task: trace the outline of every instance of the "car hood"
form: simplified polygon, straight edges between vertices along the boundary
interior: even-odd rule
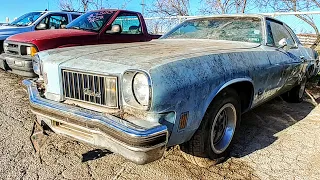
[[[4,39],[8,37],[9,36],[16,34],[30,31],[31,28],[29,27],[24,27],[8,26],[0,26],[0,37],[4,36],[3,37]]]
[[[208,40],[184,40],[162,39],[141,43],[117,44],[112,44],[88,46],[64,48],[50,50],[39,53],[42,57],[46,57],[44,61],[50,61],[51,65],[55,66],[59,65],[61,68],[81,70],[104,73],[116,73],[123,70],[132,68],[148,70],[156,66],[160,66],[175,61],[182,60],[214,54],[222,53],[246,51],[254,51],[261,44],[228,41]]]
[[[80,30],[68,29],[55,29],[53,30],[42,30],[24,33],[23,34],[19,34],[9,37],[8,40],[13,41],[21,42],[30,43],[34,41],[44,40],[51,39],[55,39],[59,38],[76,36],[78,37],[80,36],[95,35],[98,33]]]

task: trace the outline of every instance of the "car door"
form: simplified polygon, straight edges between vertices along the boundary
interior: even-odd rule
[[[67,25],[68,23],[68,18],[67,14],[64,14],[56,13],[54,14],[50,14],[48,15],[40,21],[40,22],[36,27],[35,29],[37,30],[52,29],[60,29]],[[40,27],[40,25],[45,25],[45,28]]]
[[[106,32],[102,33],[100,40],[101,43],[120,43],[137,42],[141,42],[146,40],[145,35],[143,34],[141,21],[138,15],[134,13],[121,12],[108,28]],[[119,33],[114,33],[110,32],[111,28],[115,25],[120,25],[121,29]]]
[[[300,76],[300,71],[302,66],[302,62],[301,58],[303,58],[300,48],[295,40],[282,22],[272,19],[267,18],[266,22],[267,34],[268,38],[267,39],[267,44],[266,49],[269,53],[269,60],[271,65],[270,70],[270,75],[268,79],[269,89],[276,95],[283,93],[288,90],[295,85]],[[285,38],[287,42],[287,47],[280,47],[279,42]]]

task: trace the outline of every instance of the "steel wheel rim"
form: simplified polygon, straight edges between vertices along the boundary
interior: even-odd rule
[[[232,140],[235,131],[237,119],[237,115],[235,106],[233,104],[229,103],[227,104],[226,104],[221,108],[220,109],[214,118],[214,120],[211,129],[210,139],[211,143],[211,147],[214,153],[219,154],[223,153],[228,147],[230,144]]]

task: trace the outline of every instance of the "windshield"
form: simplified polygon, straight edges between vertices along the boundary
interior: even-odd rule
[[[33,12],[26,14],[20,17],[8,25],[17,26],[28,26],[30,25],[38,19],[43,13],[41,12]]]
[[[240,41],[247,42],[262,43],[262,35],[261,22],[262,22],[260,18],[246,17],[225,17],[221,18],[216,18],[210,18],[190,20],[183,23],[179,25],[175,28],[163,36],[162,39],[210,39],[219,40]]]
[[[93,12],[89,12],[79,17],[66,26],[67,29],[77,29],[93,31],[97,32],[98,31],[102,28],[107,21],[111,18],[114,13],[114,11],[110,11],[106,10],[106,11]]]

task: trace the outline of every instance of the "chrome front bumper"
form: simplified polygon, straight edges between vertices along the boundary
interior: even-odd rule
[[[49,126],[56,133],[64,135],[100,148],[103,148],[119,154],[132,161],[138,164],[145,164],[156,160],[162,157],[165,150],[168,138],[168,131],[166,126],[157,123],[151,128],[142,127],[125,120],[120,119],[116,117],[77,107],[53,101],[40,97],[40,96],[35,83],[31,80],[24,80],[23,83],[27,88],[28,93],[32,110],[37,116],[38,122],[43,122]]]

